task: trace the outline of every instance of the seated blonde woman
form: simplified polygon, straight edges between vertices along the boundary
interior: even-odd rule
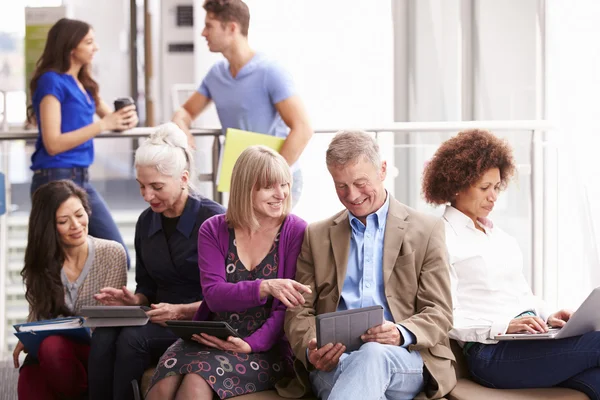
[[[252,146],[241,154],[234,167],[231,180],[231,189],[227,213],[210,218],[199,228],[198,245],[200,280],[204,299],[193,320],[226,321],[240,334],[241,338],[229,337],[226,341],[206,334],[194,335],[192,341],[177,340],[163,355],[153,377],[148,399],[170,399],[175,398],[212,399],[215,393],[222,399],[270,389],[283,377],[293,375],[291,349],[283,333],[285,308],[303,304],[303,294],[311,289],[294,281],[296,262],[303,240],[306,222],[289,212],[291,205],[290,191],[291,175],[287,162],[276,152],[263,146]]]
[[[518,341],[498,341],[493,339],[496,334],[527,332],[533,334],[548,331],[548,327],[562,327],[571,316],[571,311],[561,310],[549,315],[545,312],[543,302],[533,294],[522,272],[523,258],[516,240],[488,219],[501,190],[505,189],[514,173],[515,165],[511,147],[487,131],[473,130],[460,133],[440,146],[424,172],[423,191],[426,200],[433,205],[445,205],[446,242],[449,253],[453,294],[454,327],[449,336],[462,344],[472,377],[480,384],[493,388],[545,388],[555,386],[567,387],[583,392],[591,399],[600,399],[600,332],[591,332],[580,336],[554,340]]]

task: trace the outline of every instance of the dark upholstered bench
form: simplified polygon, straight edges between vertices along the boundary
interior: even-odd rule
[[[563,388],[533,389],[491,389],[480,385],[469,379],[470,376],[465,358],[460,347],[455,341],[451,340],[451,347],[457,361],[457,366],[456,370],[457,378],[457,386],[446,396],[448,400],[477,400],[481,399],[488,400],[590,400],[587,396],[581,392],[569,389]]]

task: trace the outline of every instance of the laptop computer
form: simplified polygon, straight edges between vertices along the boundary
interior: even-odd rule
[[[510,340],[544,340],[559,339],[577,336],[593,331],[600,331],[600,319],[598,313],[600,309],[600,287],[594,289],[562,328],[551,328],[547,333],[514,333],[500,334],[493,336],[493,339],[501,341]]]

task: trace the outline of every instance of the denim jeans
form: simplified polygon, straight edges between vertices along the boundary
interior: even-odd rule
[[[337,400],[354,399],[367,400],[392,399],[396,400],[405,399],[413,399],[424,388],[423,367],[423,361],[418,351],[410,352],[406,349],[399,346],[385,345],[377,343],[365,343],[357,350],[352,352],[340,360],[338,366],[331,372],[313,371],[309,374],[313,390],[319,399],[327,400]]]
[[[64,179],[71,180],[87,192],[90,207],[92,212],[89,223],[89,234],[94,237],[116,241],[122,244],[125,249],[127,256],[127,263],[128,269],[130,264],[129,255],[121,235],[104,199],[100,196],[89,182],[87,168],[54,168],[35,171],[33,176],[30,190],[30,194],[33,195],[34,191],[44,184],[53,181]]]
[[[527,341],[508,341],[490,345],[480,344],[473,345],[468,351],[467,357],[469,368],[474,380],[485,386],[493,388],[541,388],[559,386],[578,390],[585,393],[591,400],[600,400],[600,332],[591,332],[583,335],[564,339]]]
[[[129,400],[133,398],[132,380],[140,381],[145,370],[157,363],[160,357],[178,338],[167,328],[150,322],[143,326],[116,328],[96,328],[92,336],[88,368],[89,400]]]

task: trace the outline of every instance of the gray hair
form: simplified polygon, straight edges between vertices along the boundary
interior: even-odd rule
[[[156,129],[144,143],[136,150],[135,157],[135,167],[142,166],[154,167],[159,172],[164,175],[179,178],[187,170],[189,174],[188,187],[190,194],[197,193],[195,182],[196,176],[194,159],[189,147],[186,134],[174,123],[170,122],[159,126]]]
[[[371,163],[378,169],[381,165],[381,159],[379,153],[379,146],[373,137],[365,131],[347,131],[343,130],[337,132],[335,136],[332,140],[326,152],[326,163],[328,167],[337,166],[345,166],[350,163],[354,163],[358,162],[361,156]]]

